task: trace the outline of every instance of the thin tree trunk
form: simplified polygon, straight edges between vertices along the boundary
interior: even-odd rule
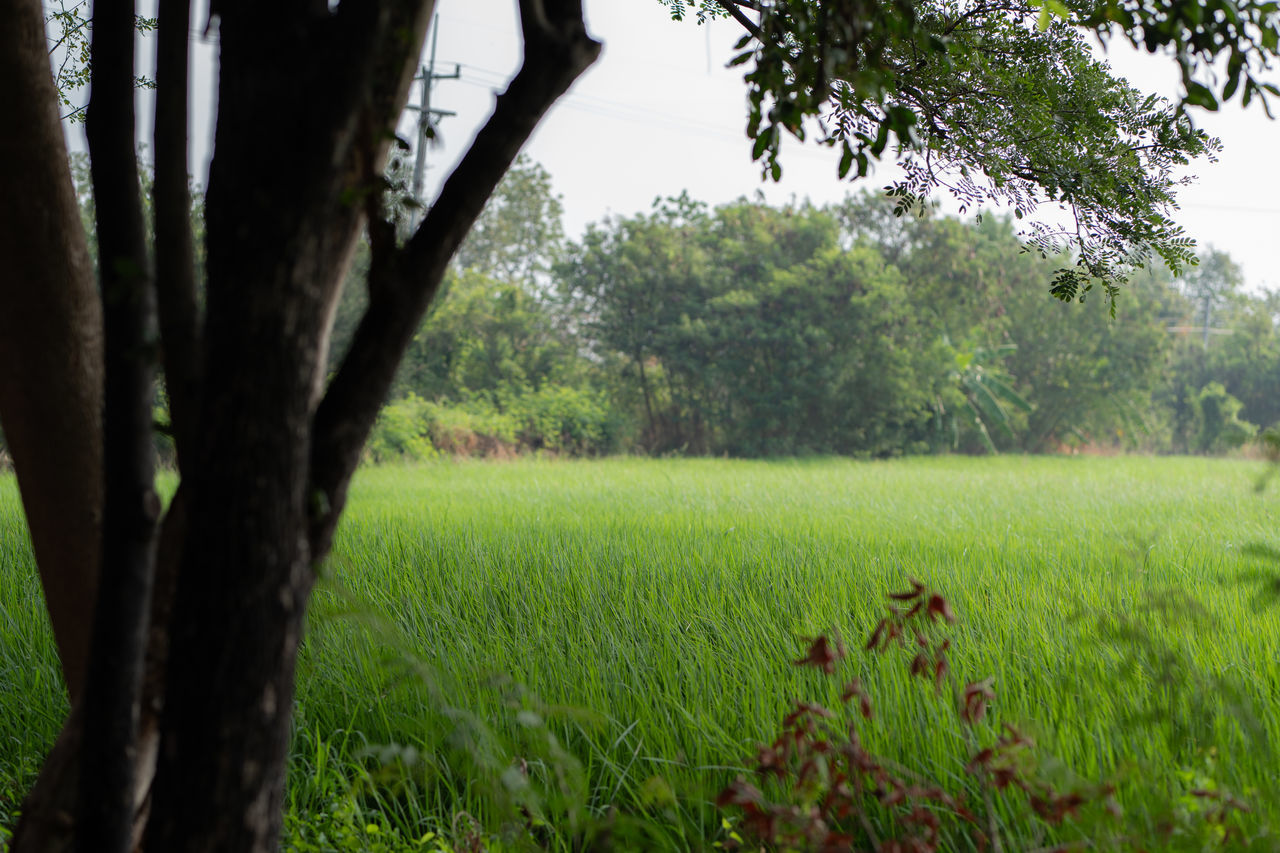
[[[126,853],[132,848],[138,756],[137,740],[160,501],[155,491],[152,434],[152,403],[156,341],[154,285],[150,270],[134,141],[134,4],[123,0],[96,0],[93,10],[91,99],[85,114],[95,198],[104,334],[104,475],[101,571],[84,696],[76,838],[81,853]]]
[[[648,439],[645,443],[651,451],[654,447],[657,433],[651,398],[651,394],[642,356],[638,352],[635,356],[645,406],[648,428]]]
[[[155,162],[153,202],[158,318],[162,329],[164,373],[175,445],[180,465],[182,449],[191,442],[198,427],[196,416],[199,392],[200,342],[195,275],[187,133],[188,113],[190,0],[160,0],[158,11],[154,144]]]

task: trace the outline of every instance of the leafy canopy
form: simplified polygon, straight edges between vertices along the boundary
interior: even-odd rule
[[[1117,282],[1158,256],[1176,272],[1194,260],[1193,243],[1172,219],[1176,188],[1190,179],[1180,173],[1194,158],[1215,156],[1220,143],[1195,127],[1186,110],[1188,104],[1212,108],[1237,94],[1245,104],[1278,91],[1260,79],[1276,52],[1280,23],[1277,3],[1228,0],[1195,3],[1035,0],[699,0],[661,0],[674,18],[732,17],[745,28],[732,64],[745,66],[749,95],[748,136],[766,177],[781,177],[780,151],[785,135],[801,140],[816,122],[822,143],[841,149],[840,176],[867,176],[872,162],[892,153],[905,169],[905,176],[887,188],[901,214],[918,207],[936,189],[950,192],[965,209],[990,203],[1010,207],[1019,219],[1047,203],[1063,211],[1051,222],[1038,220],[1023,233],[1030,247],[1047,256],[1065,247],[1075,248],[1076,266],[1056,271],[1052,292],[1063,300],[1082,298],[1100,281],[1113,305]],[[1104,39],[1118,37],[1151,51],[1171,49],[1183,71],[1184,98],[1176,103],[1138,92],[1095,57],[1088,42],[1090,33]],[[1226,73],[1217,78],[1211,65],[1221,58]]]

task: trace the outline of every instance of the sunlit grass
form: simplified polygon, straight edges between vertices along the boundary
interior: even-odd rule
[[[664,845],[698,848],[719,835],[719,817],[709,803],[800,695],[832,700],[839,687],[791,666],[804,638],[836,627],[856,646],[884,612],[884,595],[913,575],[945,593],[959,616],[951,665],[960,678],[995,677],[994,719],[1024,726],[1072,779],[1117,781],[1128,826],[1154,829],[1189,786],[1208,779],[1251,802],[1253,828],[1274,823],[1280,748],[1280,567],[1266,555],[1280,543],[1278,493],[1254,494],[1258,463],[1188,459],[929,458],[877,463],[830,460],[766,462],[614,460],[583,462],[450,463],[362,471],[313,606],[301,665],[289,807],[295,843],[376,848],[450,830],[461,811],[494,828],[511,808],[503,771],[524,757],[535,781],[563,765],[565,802],[548,804],[550,815],[580,806],[590,815],[646,813]],[[27,784],[61,712],[53,654],[10,480],[0,485],[1,778]],[[963,784],[966,743],[947,702],[907,678],[904,666],[855,654],[854,663],[880,710],[865,732],[868,744],[929,775]]]

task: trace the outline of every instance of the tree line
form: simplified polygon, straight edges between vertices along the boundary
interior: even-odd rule
[[[1113,319],[1099,298],[1080,306],[1049,299],[1047,285],[1066,258],[1028,251],[1009,216],[961,218],[920,207],[901,216],[894,199],[867,190],[822,208],[802,201],[776,207],[743,198],[715,209],[684,194],[657,200],[649,212],[592,223],[577,241],[564,235],[562,203],[545,168],[523,156],[504,179],[444,278],[441,297],[415,333],[365,451],[370,462],[423,460],[442,455],[502,456],[533,451],[572,455],[619,453],[756,456],[830,454],[876,457],[924,453],[1063,452],[1084,448],[1170,453],[1218,453],[1234,449],[1280,418],[1280,292],[1246,292],[1241,271],[1226,253],[1210,248],[1200,263],[1176,278],[1159,266],[1132,276]],[[368,240],[361,240],[337,309],[328,365],[335,371],[367,306]],[[71,170],[95,263],[94,210],[86,155],[71,157]],[[199,193],[190,208],[194,232],[203,231]],[[156,438],[162,458],[172,460],[172,445],[163,429]],[[160,425],[169,419],[162,386],[155,411]]]
[[[921,209],[897,217],[892,200],[866,191],[824,208],[800,202],[775,207],[745,199],[713,208],[684,195],[658,200],[649,212],[596,222],[577,240],[566,240],[548,173],[524,158],[503,183],[446,277],[445,296],[418,330],[370,441],[369,459],[425,459],[440,453],[494,455],[536,450],[573,454],[624,452],[749,455],[836,454],[877,457],[916,453],[1053,452],[1083,448],[1207,454],[1229,450],[1280,419],[1280,294],[1247,292],[1231,257],[1212,249],[1180,278],[1158,267],[1133,275],[1112,318],[1099,297],[1082,305],[1057,303],[1046,289],[1065,259],[1026,251],[1009,217],[956,218]],[[331,358],[336,365],[363,305],[367,252],[361,252],[338,312]]]

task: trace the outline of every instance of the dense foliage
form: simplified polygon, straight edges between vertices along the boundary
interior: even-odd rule
[[[804,203],[774,208],[745,199],[713,209],[684,195],[657,201],[650,212],[596,223],[577,241],[566,241],[549,176],[541,166],[523,158],[502,186],[448,276],[444,294],[416,335],[366,454],[372,462],[543,451],[575,455],[623,452],[760,456],[820,453],[878,456],[938,452],[1058,451],[1080,448],[1216,454],[1229,451],[1280,419],[1280,294],[1244,292],[1241,273],[1227,254],[1211,248],[1182,278],[1148,270],[1129,281],[1114,319],[1096,302],[1069,306],[1048,298],[1047,290],[1061,259],[1024,251],[1013,218],[989,216],[965,220],[927,212],[897,217],[895,199],[865,192],[823,209]],[[361,244],[337,314],[329,361],[336,366],[366,302],[367,245]],[[92,200],[82,157],[73,162],[87,222],[92,220]],[[197,195],[192,222],[202,227]]]
[[[416,336],[369,452],[374,460],[429,458],[439,453],[502,455],[533,449],[575,454],[631,452],[757,456],[830,453],[877,457],[926,452],[1054,451],[1081,447],[1208,453],[1227,451],[1280,418],[1280,340],[1277,295],[1245,293],[1231,258],[1213,250],[1184,278],[1150,270],[1130,280],[1114,320],[1098,301],[1069,306],[1050,299],[1047,290],[1063,259],[1024,251],[1011,218],[990,216],[967,220],[927,213],[895,217],[895,200],[867,193],[824,208],[798,202],[779,208],[744,200],[713,209],[684,195],[661,200],[648,213],[597,222],[576,242],[562,240],[556,200],[542,167],[525,160],[503,186],[478,230],[484,245],[469,247],[450,275],[447,294]],[[338,315],[333,358],[341,353],[363,298],[359,262]],[[519,235],[522,263],[497,246],[497,234]]]

